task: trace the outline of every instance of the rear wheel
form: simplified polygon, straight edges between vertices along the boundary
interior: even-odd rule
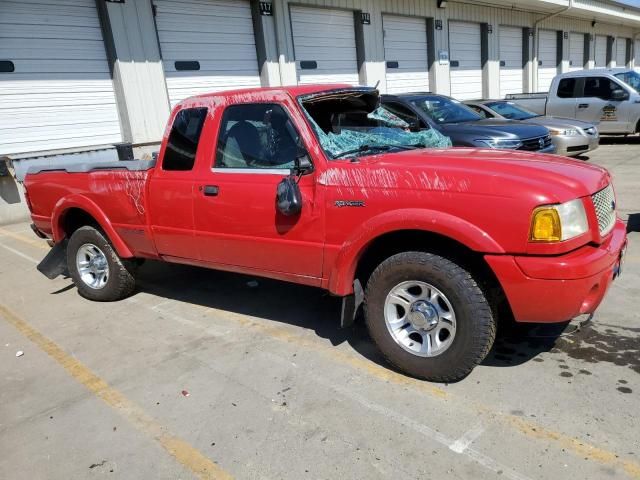
[[[495,339],[496,323],[489,304],[482,291],[469,272],[449,259],[433,254],[422,252],[405,252],[390,257],[380,264],[372,274],[367,285],[365,299],[365,312],[367,325],[372,338],[388,361],[404,372],[416,377],[432,381],[451,382],[464,378],[488,353]]]
[[[135,280],[134,276],[136,264],[132,261],[122,260],[102,233],[93,227],[87,226],[80,228],[73,233],[67,245],[67,261],[70,274],[81,296],[94,301],[115,301],[126,297],[132,293],[135,287]]]

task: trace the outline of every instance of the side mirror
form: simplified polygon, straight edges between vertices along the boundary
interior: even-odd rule
[[[283,216],[293,216],[299,214],[302,209],[302,196],[296,177],[292,176],[287,176],[281,180],[277,187],[276,204],[277,209]]]
[[[629,97],[628,93],[626,92],[622,89],[616,89],[612,91],[611,95],[611,99],[619,101],[628,99]]]
[[[310,160],[308,153],[305,148],[299,145],[297,149],[296,155],[294,161],[294,167],[291,174],[298,175],[303,175],[309,173],[313,171],[313,165]]]

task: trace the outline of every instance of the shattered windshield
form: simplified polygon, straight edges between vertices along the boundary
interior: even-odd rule
[[[524,120],[540,116],[539,114],[530,111],[518,106],[511,102],[492,102],[485,105],[490,108],[490,109],[502,116],[508,119],[519,120]]]
[[[302,102],[305,111],[323,149],[331,159],[336,159],[383,152],[419,148],[444,148],[452,146],[449,138],[433,129],[418,130],[417,125],[411,125],[379,105],[377,91],[348,91],[338,94],[318,96]]]
[[[640,92],[640,74],[634,71],[626,71],[628,72],[618,73],[613,76],[621,80],[633,88],[636,92]]]
[[[428,95],[426,96],[412,99],[411,103],[429,116],[432,120],[438,124],[460,123],[480,120],[483,118],[468,107],[455,100],[445,97],[434,95]]]

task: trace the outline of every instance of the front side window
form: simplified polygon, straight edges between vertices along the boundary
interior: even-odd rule
[[[199,140],[205,120],[207,112],[207,108],[190,108],[182,110],[176,115],[167,143],[164,155],[162,169],[170,171],[187,171],[192,170],[195,162]]]
[[[566,79],[561,79],[558,86],[557,95],[560,98],[575,98],[575,94],[574,94],[576,82],[576,78],[564,78]]]
[[[455,100],[439,96],[427,96],[411,100],[412,104],[428,115],[432,120],[438,124],[442,124],[461,123],[480,120],[482,117],[466,106]]]
[[[628,72],[618,73],[614,75],[614,76],[624,82],[631,87],[637,92],[640,92],[640,74],[634,71],[626,71]]]
[[[223,114],[215,163],[215,168],[272,169],[289,169],[294,167],[296,157],[300,149],[300,138],[289,117],[280,105],[272,104],[243,104],[228,107]]]
[[[495,112],[508,119],[519,120],[524,120],[536,117],[540,115],[530,111],[518,106],[511,102],[493,102],[486,105]]]
[[[589,77],[585,79],[584,93],[584,97],[596,97],[605,100],[611,100],[613,91],[621,88],[617,83],[605,77]]]

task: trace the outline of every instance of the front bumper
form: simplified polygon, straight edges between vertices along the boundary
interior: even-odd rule
[[[579,315],[593,313],[600,304],[613,280],[620,270],[620,263],[627,244],[625,223],[618,219],[612,232],[600,246],[586,245],[565,255],[553,256],[531,256],[487,255],[486,260],[496,275],[502,286],[516,321],[521,322],[550,323],[567,321]]]
[[[599,136],[579,135],[568,136],[560,135],[556,135],[552,137],[553,142],[556,147],[556,152],[558,155],[575,156],[588,152],[595,149],[599,146]]]

